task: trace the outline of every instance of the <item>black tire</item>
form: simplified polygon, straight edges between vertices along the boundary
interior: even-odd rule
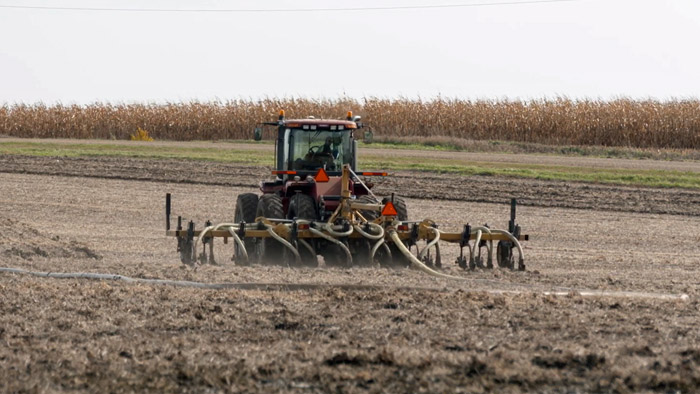
[[[371,222],[379,217],[380,212],[376,211],[366,210],[360,210],[360,214],[366,219]],[[380,204],[373,196],[369,195],[363,195],[357,197],[356,201],[360,203],[367,204]]]
[[[265,238],[256,239],[256,251],[257,261],[262,264],[284,264],[284,252],[285,246],[275,239],[270,237]],[[259,198],[256,210],[256,217],[264,217],[270,219],[285,219],[283,208],[282,199],[276,194],[264,194]]]
[[[408,211],[407,206],[405,200],[401,197],[395,195],[394,198],[393,203],[398,215],[397,216],[398,221],[408,221]],[[391,201],[391,197],[389,196],[382,199],[382,204],[386,204],[387,202]]]
[[[514,269],[514,256],[512,251],[513,245],[510,241],[499,241],[497,245],[497,251],[496,255],[499,268],[503,268]]]
[[[297,193],[290,198],[289,207],[287,218],[292,219],[296,218],[298,219],[317,220],[318,216],[315,202],[311,196],[305,194]]]
[[[287,219],[303,219],[315,221],[318,220],[318,215],[315,200],[310,196],[305,194],[297,193],[290,198],[289,207],[287,215]],[[312,253],[304,246],[300,245],[298,248],[300,255],[302,264],[306,266],[317,266],[318,264],[316,253]],[[295,260],[291,253],[287,253],[290,264],[294,264]],[[315,241],[308,239],[305,241],[308,242],[315,251]]]
[[[258,195],[253,193],[246,193],[238,195],[236,203],[234,218],[234,222],[237,223],[245,222],[247,226],[251,226],[255,221],[258,202]],[[243,256],[237,243],[234,242],[234,260],[237,265],[247,265],[255,261],[255,240],[251,238],[242,239],[249,257],[247,262],[243,260]]]

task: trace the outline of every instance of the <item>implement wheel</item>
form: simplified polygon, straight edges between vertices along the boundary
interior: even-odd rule
[[[513,243],[508,241],[499,241],[497,245],[497,254],[496,252],[498,266],[501,268],[507,268],[512,270],[515,267],[513,251]]]
[[[284,252],[285,246],[278,241],[271,237],[256,239],[256,251],[257,261],[262,264],[283,264],[284,260]],[[256,212],[256,217],[264,217],[270,219],[285,219],[282,200],[277,194],[263,194],[258,201]]]
[[[234,221],[236,223],[245,222],[247,226],[252,226],[255,221],[258,202],[258,195],[253,193],[245,193],[238,195],[236,203]],[[243,260],[244,256],[238,244],[234,241],[234,260],[237,265],[248,265],[254,261],[255,247],[255,240],[251,238],[243,238],[242,240],[247,252],[249,255],[249,259],[247,262]]]
[[[314,221],[318,219],[316,204],[314,200],[311,196],[305,194],[297,193],[290,198],[289,207],[287,217],[289,219],[304,219]],[[299,245],[297,248],[301,257],[301,263],[306,266],[310,266],[314,267],[318,265],[315,251],[313,255],[304,245]],[[286,252],[289,261],[293,263],[294,259],[290,252]],[[311,246],[315,250],[315,243],[312,239],[306,240]]]

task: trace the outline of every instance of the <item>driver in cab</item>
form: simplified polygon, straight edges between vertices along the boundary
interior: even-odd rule
[[[332,155],[332,141],[331,137],[327,137],[325,142],[320,153],[330,155]]]
[[[327,170],[336,170],[335,159],[338,151],[333,149],[333,141],[331,137],[326,137],[324,145],[316,147],[312,147],[305,156],[303,162],[300,158],[295,162],[294,169],[312,169],[323,168]]]
[[[334,161],[337,151],[334,151],[333,146],[333,142],[331,137],[327,137],[324,144],[319,151],[315,156],[316,161],[320,162],[319,164],[323,167],[328,170],[335,170],[335,161]]]

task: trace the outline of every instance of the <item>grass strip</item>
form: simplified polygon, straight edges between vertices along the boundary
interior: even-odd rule
[[[508,177],[560,181],[567,181],[666,188],[677,188],[700,189],[700,174],[691,172],[635,170],[622,169],[616,170],[575,167],[556,167],[536,165],[527,165],[499,163],[468,164],[412,163],[403,163],[399,161],[377,161],[371,160],[363,162],[363,167],[380,169],[420,171],[443,173],[452,173],[467,176],[485,176]]]
[[[642,160],[695,161],[700,160],[700,151],[691,149],[684,150],[674,149],[648,149],[624,147],[559,145],[550,145],[535,143],[492,140],[469,140],[457,138],[439,137],[426,138],[408,137],[380,137],[370,144],[360,143],[363,149],[381,149],[444,151],[476,152],[549,155],[556,156],[614,158]]]
[[[362,169],[389,170],[406,170],[456,174],[468,176],[485,176],[522,178],[546,180],[586,182],[651,187],[700,189],[700,173],[694,172],[625,169],[606,169],[566,166],[557,166],[533,164],[478,162],[474,161],[456,161],[449,159],[434,159],[418,162],[412,157],[389,157],[373,155],[370,150],[362,155],[360,162]],[[222,149],[215,147],[159,146],[112,144],[59,144],[47,142],[0,142],[0,154],[54,157],[124,157],[148,159],[167,159],[190,160],[268,166],[274,165],[274,155],[253,150]]]
[[[130,146],[119,144],[61,144],[26,142],[10,142],[6,143],[0,142],[0,154],[11,155],[21,155],[51,157],[125,157],[151,159],[178,159],[259,165],[271,165],[275,162],[273,155],[261,155],[258,151],[212,148],[134,145]]]

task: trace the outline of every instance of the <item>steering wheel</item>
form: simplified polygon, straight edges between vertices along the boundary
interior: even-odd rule
[[[320,150],[326,146],[324,145],[318,145],[316,146],[311,146],[307,154],[311,156],[311,160],[315,159],[318,156],[326,156],[332,158],[332,154],[328,152],[323,152]]]
[[[311,146],[308,151],[308,154],[310,154],[312,158],[318,154],[323,147],[323,145],[318,145],[316,146]]]

